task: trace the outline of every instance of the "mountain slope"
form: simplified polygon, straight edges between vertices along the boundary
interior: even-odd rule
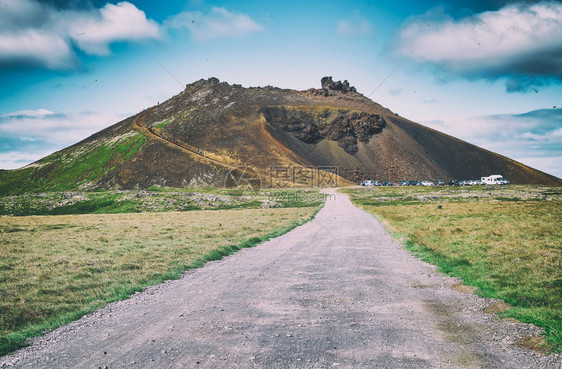
[[[0,194],[12,194],[30,191],[66,190],[108,188],[146,188],[152,186],[180,187],[209,185],[222,186],[230,173],[237,177],[247,175],[250,167],[254,177],[260,176],[263,186],[321,185],[343,185],[366,178],[383,180],[475,178],[496,173],[504,175],[514,183],[562,185],[562,180],[501,156],[402,118],[357,92],[346,82],[334,82],[329,76],[322,79],[322,88],[299,91],[267,87],[245,88],[212,78],[187,85],[185,90],[163,103],[152,107],[24,168],[0,173]]]

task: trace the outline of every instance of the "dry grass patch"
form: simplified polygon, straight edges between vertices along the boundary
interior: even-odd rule
[[[59,325],[103,306],[106,302],[124,298],[148,285],[179,277],[184,270],[203,265],[205,261],[218,259],[242,247],[252,246],[308,220],[319,208],[301,208],[253,209],[186,212],[16,217],[0,217],[0,326],[0,353],[5,353],[21,344],[25,338],[38,334],[43,330]]]
[[[471,294],[475,292],[476,291],[476,287],[472,286],[468,286],[462,283],[457,283],[453,285],[452,284],[451,288],[457,291],[462,293]]]
[[[535,351],[545,355],[549,353],[549,349],[548,344],[542,336],[530,336],[519,339],[516,344],[521,347]]]
[[[503,301],[499,301],[494,303],[487,307],[483,309],[484,312],[490,314],[496,314],[504,312],[512,308],[513,307]]]

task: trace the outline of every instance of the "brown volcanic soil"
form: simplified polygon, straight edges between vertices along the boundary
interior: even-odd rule
[[[502,174],[515,183],[562,184],[561,180],[496,154],[404,119],[362,95],[351,90],[311,89],[304,91],[286,90],[272,87],[244,88],[238,85],[230,85],[213,78],[188,85],[185,91],[146,113],[146,123],[170,122],[161,129],[165,134],[212,153],[230,165],[248,165],[266,176],[270,166],[311,166],[316,167],[337,166],[340,174],[353,181],[371,178],[382,180],[475,178],[496,173]]]
[[[303,185],[344,185],[366,179],[391,180],[411,179],[424,180],[474,179],[493,174],[502,174],[513,183],[530,184],[562,185],[562,180],[499,155],[407,120],[365,97],[347,84],[323,78],[323,88],[299,91],[269,87],[244,88],[211,78],[187,85],[185,90],[165,102],[118,123],[65,150],[66,152],[83,151],[99,142],[107,142],[121,135],[142,134],[147,138],[141,149],[131,155],[128,160],[107,164],[101,178],[80,188],[118,187],[126,189],[150,187],[154,185],[176,187],[205,185],[222,186],[229,171],[236,167],[249,167],[254,168],[267,186],[281,186],[293,182]],[[337,170],[342,177],[331,177],[320,183],[321,172],[304,169],[311,168]],[[56,163],[43,164],[39,161],[33,177],[45,177]],[[306,174],[307,170],[315,173],[313,178]],[[84,163],[86,168],[97,163]]]

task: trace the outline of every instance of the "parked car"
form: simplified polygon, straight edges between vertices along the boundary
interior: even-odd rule
[[[383,184],[379,181],[373,180],[366,180],[361,183],[361,186],[380,186]]]
[[[382,185],[385,186],[392,186],[395,184],[391,181],[384,181]]]
[[[435,185],[438,186],[443,186],[445,185],[445,181],[441,180],[437,180],[436,182],[435,180]]]
[[[410,184],[410,182],[403,180],[397,182],[397,186],[409,186]]]
[[[413,180],[409,182],[410,186],[421,186],[421,182],[414,180]]]
[[[421,184],[423,186],[434,186],[434,183],[431,181],[425,180],[427,181],[422,181]]]

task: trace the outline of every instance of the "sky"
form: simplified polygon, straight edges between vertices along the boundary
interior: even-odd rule
[[[247,87],[269,85],[300,90],[319,87],[322,76],[331,76],[336,80],[347,80],[366,96],[404,117],[562,178],[562,1],[457,0],[449,3],[435,0],[367,1],[288,0],[276,2],[257,0],[240,1],[174,0],[159,1],[53,0],[0,0],[0,169],[20,168],[72,144],[145,108],[166,100],[181,92],[188,83],[212,77]]]

